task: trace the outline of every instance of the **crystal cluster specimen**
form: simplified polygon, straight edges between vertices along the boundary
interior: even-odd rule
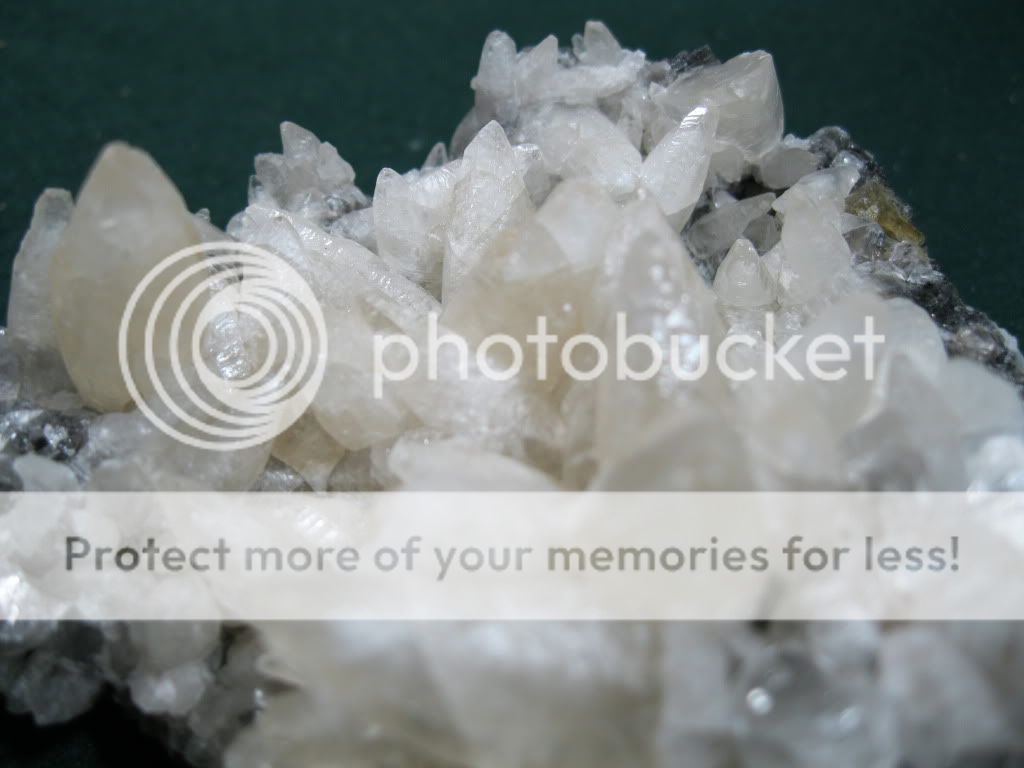
[[[116,366],[117,323],[136,281],[160,258],[185,246],[224,238],[203,214],[190,214],[177,190],[146,153],[119,144],[104,149],[76,200],[62,190],[44,191],[14,265],[8,329],[0,336],[0,481],[7,490],[702,490],[1024,490],[1024,362],[1013,338],[964,302],[925,251],[924,237],[870,155],[836,127],[802,138],[784,134],[783,103],[771,55],[759,50],[720,63],[706,47],[662,62],[621,46],[604,25],[592,22],[563,49],[553,37],[521,50],[501,31],[487,37],[473,86],[476,101],[447,146],[438,144],[418,170],[382,170],[369,198],[335,148],[292,122],[282,124],[283,153],[258,155],[247,208],[230,220],[225,236],[272,250],[308,280],[323,307],[329,334],[327,378],[305,414],[271,444],[225,455],[187,446],[157,431],[133,405]],[[599,766],[940,766],[1024,748],[1024,632],[1011,625],[397,625],[272,625],[263,627],[30,625],[14,621],[0,630],[0,688],[9,707],[49,724],[75,716],[108,684],[144,713],[167,720],[190,759],[251,765]],[[470,343],[499,332],[524,343],[538,315],[561,340],[583,332],[613,343],[617,315],[628,317],[628,331],[662,341],[753,334],[757,348],[733,350],[760,375],[761,346],[827,333],[852,341],[869,315],[885,338],[875,378],[731,381],[717,371],[688,381],[662,370],[646,380],[570,377],[555,348],[541,377],[533,360],[512,380],[494,380],[473,364],[464,377],[442,356],[437,374],[392,381],[375,397],[372,374],[374,334],[402,333],[420,341],[429,314]],[[226,376],[246,368],[257,330],[234,322],[207,339]],[[700,350],[684,341],[686,366]],[[29,578],[16,600],[33,600]]]

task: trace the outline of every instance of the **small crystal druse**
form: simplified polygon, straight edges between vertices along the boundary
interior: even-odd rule
[[[257,155],[247,206],[220,231],[187,204],[149,154],[121,144],[104,149],[79,193],[45,190],[14,263],[8,327],[0,336],[0,480],[6,490],[773,490],[1024,490],[1024,362],[1013,339],[962,299],[925,251],[925,238],[871,156],[838,127],[803,138],[785,134],[781,93],[771,55],[759,50],[720,63],[707,48],[659,62],[621,46],[603,24],[592,22],[564,49],[553,36],[522,50],[501,31],[488,36],[473,83],[475,106],[417,170],[382,170],[369,197],[335,148],[292,122],[281,125],[282,153]],[[929,768],[1024,748],[1024,631],[1012,625],[834,624],[741,625],[607,624],[342,625],[38,624],[10,621],[0,626],[0,687],[8,708],[49,724],[75,717],[108,685],[145,715],[165,720],[171,743],[193,761],[245,766],[382,765],[525,767],[907,766]],[[274,442],[224,454],[185,445],[161,432],[134,406],[118,366],[118,324],[138,280],[172,251],[226,238],[269,249],[307,279],[322,307],[328,332],[326,376],[307,410]],[[468,341],[499,332],[523,340],[541,315],[560,338],[582,333],[611,340],[616,315],[628,316],[629,333],[723,340],[741,333],[781,344],[796,334],[854,336],[869,315],[886,338],[874,380],[730,381],[726,377],[578,380],[556,363],[541,382],[529,363],[510,381],[451,372],[389,383],[378,397],[371,386],[374,335],[403,333],[417,340],[430,313]],[[203,341],[226,379],[250,371],[260,329],[230,317]],[[15,603],[46,599],[44,584],[19,570],[28,553],[3,551],[0,572],[20,577]],[[143,359],[138,339],[127,339],[128,365]],[[766,312],[774,320],[774,339],[764,339]]]

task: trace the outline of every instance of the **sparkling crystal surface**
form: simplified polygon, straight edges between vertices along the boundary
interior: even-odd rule
[[[247,206],[221,232],[193,213],[150,155],[119,143],[104,149],[78,194],[44,191],[14,264],[8,327],[0,337],[0,488],[7,490],[377,491],[382,490],[1024,490],[1024,361],[1014,339],[963,300],[926,251],[925,238],[869,153],[833,126],[804,138],[786,135],[781,91],[771,54],[758,50],[721,62],[705,47],[662,62],[622,46],[604,24],[591,22],[563,48],[553,36],[522,49],[503,31],[487,36],[472,86],[475,101],[447,145],[437,145],[418,169],[382,169],[369,197],[335,147],[294,123],[281,124],[282,152],[257,155]],[[140,712],[165,724],[168,741],[196,765],[490,766],[494,768],[946,766],[980,753],[1009,754],[1024,747],[1024,632],[1012,625],[602,625],[101,625],[13,621],[0,625],[0,689],[8,707],[46,725],[74,718],[108,685]],[[328,335],[327,374],[309,409],[271,444],[216,455],[161,434],[133,404],[116,361],[118,322],[136,283],[156,262],[183,247],[225,236],[274,251],[308,281],[324,311]],[[661,368],[648,380],[573,379],[553,347],[541,381],[536,360],[507,382],[487,378],[477,360],[460,379],[454,355],[441,355],[437,379],[417,375],[373,393],[373,336],[403,332],[423,351],[426,317],[436,313],[445,331],[472,342],[497,332],[524,341],[540,314],[561,338],[581,332],[612,343],[618,313],[664,352],[681,336],[684,369],[698,365],[698,336],[753,335],[754,349],[734,349],[734,362],[754,361],[755,376],[739,383],[713,373],[688,382]],[[801,334],[832,334],[851,341],[869,314],[887,338],[876,379],[765,381],[757,352]],[[204,354],[227,379],[244,377],[266,344],[256,325],[230,315],[204,337]],[[774,338],[766,339],[765,312],[774,320]],[[13,574],[27,591],[33,575]]]

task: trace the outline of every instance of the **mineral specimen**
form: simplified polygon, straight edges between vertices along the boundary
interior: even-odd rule
[[[217,489],[270,491],[427,489],[754,490],[1024,490],[1024,361],[1013,339],[961,299],[924,249],[924,238],[870,156],[837,127],[803,138],[784,135],[782,99],[771,55],[758,51],[721,63],[705,48],[660,63],[621,46],[603,24],[592,22],[564,49],[552,37],[521,51],[504,32],[488,36],[473,85],[476,102],[446,147],[435,148],[419,170],[381,170],[371,199],[334,147],[292,123],[282,124],[282,154],[258,155],[247,206],[226,226],[228,236],[276,252],[309,281],[323,306],[329,333],[327,377],[307,412],[271,445],[218,455],[172,441],[133,409],[116,361],[117,324],[135,284],[153,263],[184,246],[222,237],[203,217],[190,215],[179,193],[146,153],[120,144],[105,148],[76,199],[61,190],[44,191],[14,266],[8,330],[0,339],[0,485],[9,490]],[[49,724],[74,717],[108,684],[145,714],[170,722],[171,742],[193,760],[255,765],[587,766],[934,766],[1024,748],[1024,632],[1011,625],[439,625],[97,626],[9,621],[0,628],[0,688],[9,707]],[[583,332],[612,343],[616,315],[657,341],[754,333],[762,346],[807,332],[852,338],[869,314],[887,338],[876,380],[731,381],[713,373],[690,382],[661,370],[645,381],[571,377],[556,350],[509,381],[490,379],[476,363],[460,378],[454,360],[442,356],[438,376],[392,381],[375,397],[371,371],[374,334],[402,332],[421,344],[427,315],[438,312],[445,330],[471,342],[496,332],[523,341],[540,315],[560,338]],[[243,375],[259,329],[233,321],[203,342],[227,378]],[[692,372],[700,349],[687,341],[682,366]],[[20,599],[31,599],[31,578],[18,582]],[[767,311],[775,322],[773,339],[761,321]]]
[[[62,359],[84,403],[102,412],[122,409],[132,401],[117,362],[117,330],[129,296],[149,270],[164,257],[199,241],[199,233],[177,190],[147,154],[124,145],[114,144],[103,151],[81,191],[67,227],[49,255],[49,306]]]

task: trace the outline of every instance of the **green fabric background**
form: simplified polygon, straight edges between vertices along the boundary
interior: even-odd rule
[[[564,43],[589,18],[604,19],[624,44],[661,58],[709,42],[721,58],[758,47],[774,53],[786,103],[788,130],[803,135],[825,124],[842,124],[881,160],[896,190],[911,203],[932,251],[967,298],[1017,335],[1024,332],[1020,301],[1024,286],[1021,123],[1024,116],[1024,83],[1020,40],[1024,3],[964,1],[925,3],[860,0],[839,3],[721,0],[711,3],[604,0],[501,3],[433,0],[361,2],[178,0],[174,2],[56,2],[4,0],[0,8],[0,248],[5,304],[9,264],[29,219],[32,203],[45,185],[77,189],[102,144],[120,138],[148,149],[180,187],[191,208],[209,207],[219,225],[243,205],[254,153],[279,150],[277,127],[282,119],[294,120],[335,144],[356,169],[363,188],[370,193],[378,169],[386,164],[401,170],[419,164],[433,141],[446,140],[473,98],[468,86],[486,33],[497,26],[508,30],[522,46],[555,32]],[[102,714],[41,739],[21,738],[14,753],[0,746],[0,765],[115,765],[117,750],[95,750],[96,732],[122,727],[114,715]],[[7,718],[0,726],[24,733],[26,721]]]

